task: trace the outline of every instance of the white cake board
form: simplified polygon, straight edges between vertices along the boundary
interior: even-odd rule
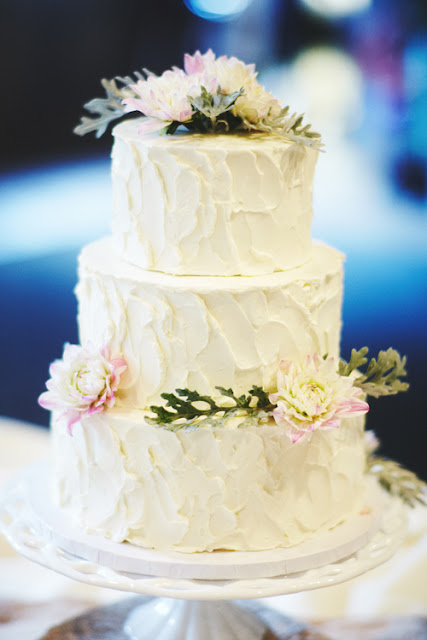
[[[366,495],[368,513],[336,528],[328,535],[288,549],[246,553],[235,552],[192,554],[166,553],[103,540],[101,545],[97,536],[88,536],[70,525],[69,520],[50,503],[46,462],[29,468],[12,481],[0,501],[0,530],[15,550],[28,558],[76,580],[104,587],[159,597],[135,608],[122,628],[130,640],[243,640],[261,640],[267,627],[257,616],[234,604],[220,601],[235,599],[252,599],[298,592],[336,584],[357,576],[377,566],[392,556],[400,544],[406,531],[406,515],[401,501],[382,493],[374,481]],[[279,562],[284,574],[278,575],[274,564]]]

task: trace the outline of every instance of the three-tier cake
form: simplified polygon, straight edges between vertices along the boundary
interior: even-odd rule
[[[279,131],[269,124],[289,117],[285,111],[278,113],[273,100],[257,126],[245,101],[267,101],[252,85],[242,91],[224,89],[224,79],[207,93],[205,76],[202,96],[213,108],[231,96],[222,120],[194,97],[190,114],[168,117],[144,106],[144,118],[125,121],[115,127],[112,170],[114,205],[112,236],[87,245],[80,254],[77,292],[81,346],[67,346],[63,361],[54,363],[43,405],[53,409],[53,482],[56,502],[89,531],[150,548],[181,551],[258,550],[294,545],[340,523],[360,510],[365,483],[364,414],[367,409],[361,389],[352,388],[352,377],[337,374],[341,321],[343,255],[334,249],[311,241],[312,185],[318,146],[295,125]],[[159,406],[172,407],[165,394],[187,397],[191,416],[163,423],[153,419]],[[186,58],[185,76],[205,74],[209,65],[231,63],[210,53]],[[150,99],[164,77],[140,79],[133,89],[142,101],[146,84],[151,86]],[[202,134],[203,118],[210,119],[213,128]],[[163,116],[165,136],[154,131]],[[206,400],[189,401],[191,389]],[[242,405],[228,415],[226,408],[237,401]],[[247,71],[249,80],[255,82],[253,70],[238,61]],[[125,103],[137,106],[138,99],[125,96]],[[175,124],[185,124],[188,131],[176,130]],[[247,125],[229,130],[239,120]],[[225,411],[208,412],[219,404]],[[263,410],[255,411],[262,396]]]

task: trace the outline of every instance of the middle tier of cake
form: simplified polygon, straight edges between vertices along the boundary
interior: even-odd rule
[[[78,320],[81,343],[97,346],[109,345],[112,354],[121,354],[128,364],[117,397],[117,406],[145,409],[154,404],[165,404],[160,394],[184,387],[217,397],[216,386],[230,387],[238,394],[246,392],[255,384],[268,389],[274,387],[278,364],[283,359],[301,360],[308,354],[328,355],[338,358],[341,325],[342,275],[343,255],[334,249],[318,244],[313,245],[312,259],[301,267],[268,275],[243,277],[175,276],[141,269],[128,264],[115,256],[110,238],[105,238],[84,248],[79,258],[79,282],[76,289],[79,306]]]

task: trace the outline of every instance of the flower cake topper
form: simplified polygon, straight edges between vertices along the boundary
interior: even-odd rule
[[[58,418],[66,417],[68,430],[72,435],[72,427],[80,418],[98,413],[115,404],[115,394],[120,383],[120,377],[127,367],[125,360],[120,357],[112,357],[107,346],[98,351],[90,345],[84,347],[67,343],[64,348],[63,359],[54,361],[51,365],[49,371],[51,377],[46,384],[48,390],[39,396],[39,404],[46,409],[58,411]]]
[[[311,125],[303,125],[303,116],[290,113],[289,107],[282,107],[279,101],[258,82],[254,64],[247,65],[235,57],[222,56],[217,58],[211,49],[204,54],[197,51],[194,55],[184,54],[184,69],[174,67],[157,76],[147,71],[135,73],[135,77],[117,77],[111,80],[102,79],[101,83],[106,92],[106,97],[91,100],[84,106],[94,117],[83,116],[75,131],[79,136],[94,131],[97,137],[101,136],[112,121],[131,113],[138,113],[145,118],[137,131],[142,134],[155,131],[172,134],[183,125],[188,131],[197,133],[262,132],[279,135],[289,141],[320,149],[323,145],[319,134],[311,130]]]

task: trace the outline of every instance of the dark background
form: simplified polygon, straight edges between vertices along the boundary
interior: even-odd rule
[[[342,354],[347,358],[351,348],[369,344],[372,354],[391,345],[407,354],[411,388],[407,394],[371,402],[368,426],[375,429],[383,442],[383,451],[427,477],[426,463],[427,341],[427,123],[427,5],[423,0],[404,3],[399,0],[341,0],[341,16],[333,12],[337,0],[321,3],[326,8],[320,13],[312,9],[313,0],[236,0],[209,2],[213,8],[236,6],[236,15],[199,15],[209,0],[156,0],[75,0],[71,3],[46,0],[0,0],[1,125],[0,162],[0,275],[1,325],[0,414],[46,426],[49,415],[37,406],[37,396],[43,389],[50,361],[61,355],[64,342],[77,342],[75,287],[77,254],[84,243],[106,232],[111,214],[108,178],[111,136],[78,138],[71,132],[82,114],[82,103],[102,93],[99,79],[125,75],[143,67],[159,73],[173,65],[182,66],[183,53],[212,47],[217,54],[233,55],[257,64],[266,87],[297,109],[307,110],[315,127],[325,133],[327,153],[319,159],[314,201],[314,233],[347,253]]]

